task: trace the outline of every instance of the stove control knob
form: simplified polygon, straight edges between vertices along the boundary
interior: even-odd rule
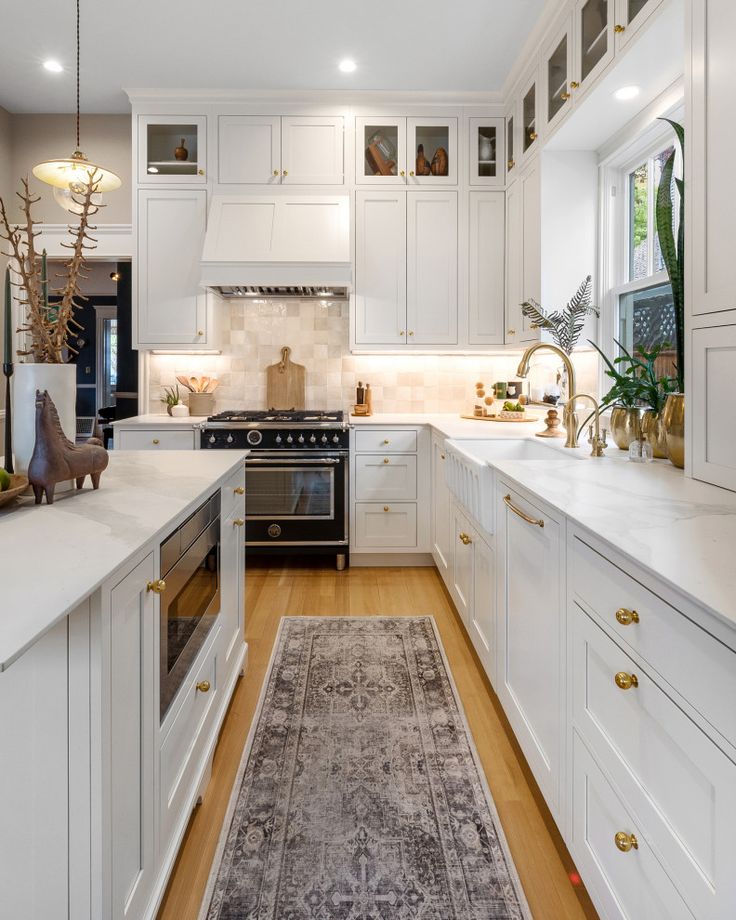
[[[233,443],[234,439],[232,435],[233,434],[228,434],[227,439],[227,443]]]
[[[321,442],[324,444],[326,444],[328,443],[328,439],[327,435],[323,434],[321,438]]]
[[[300,434],[298,438],[298,442],[301,444],[304,444],[305,440],[303,434]]]
[[[315,444],[317,440],[316,436],[313,433],[310,437],[310,443]]]
[[[208,439],[210,444],[214,444],[216,441],[215,435],[213,433]]]
[[[248,431],[246,438],[248,444],[252,446],[256,446],[261,443],[262,439],[262,435],[261,430],[253,429]]]
[[[293,444],[293,439],[292,435],[289,434],[287,437],[287,443],[291,444],[292,442]]]
[[[277,444],[281,444],[282,442],[282,438],[280,434],[277,434],[275,438],[275,443]]]
[[[338,444],[340,439],[339,440],[339,436],[336,434],[332,437],[333,443]]]

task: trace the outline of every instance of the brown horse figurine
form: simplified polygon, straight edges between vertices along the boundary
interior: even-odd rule
[[[48,505],[53,503],[56,483],[75,479],[77,489],[81,489],[87,474],[91,477],[93,488],[98,490],[101,473],[108,467],[109,457],[100,440],[92,437],[83,445],[75,445],[64,435],[55,405],[47,391],[36,390],[36,440],[28,471],[29,481],[33,488],[36,504],[41,504],[44,491]]]

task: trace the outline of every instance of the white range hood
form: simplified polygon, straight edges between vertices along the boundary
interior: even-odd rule
[[[351,283],[349,195],[301,196],[276,194],[268,196],[244,195],[215,196],[210,209],[201,266],[201,282],[204,287],[216,288],[226,296],[300,297],[305,290],[315,296],[324,290],[324,296],[344,297]]]

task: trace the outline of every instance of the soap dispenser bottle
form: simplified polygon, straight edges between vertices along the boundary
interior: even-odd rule
[[[653,449],[651,444],[642,436],[632,441],[629,448],[629,454],[628,458],[630,462],[645,463],[653,462]]]

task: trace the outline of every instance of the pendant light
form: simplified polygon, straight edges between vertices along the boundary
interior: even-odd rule
[[[53,187],[55,200],[66,210],[81,214],[82,208],[78,196],[84,192],[93,174],[96,191],[92,203],[99,205],[101,201],[101,193],[119,188],[122,183],[120,178],[113,172],[95,163],[90,162],[80,148],[80,0],[76,1],[76,148],[69,158],[56,159],[44,161],[35,166],[32,171],[35,177]]]

